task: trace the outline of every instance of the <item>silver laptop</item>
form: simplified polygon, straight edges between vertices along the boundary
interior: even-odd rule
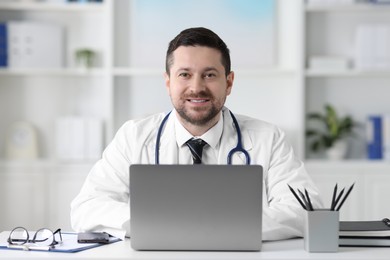
[[[262,236],[262,167],[258,165],[130,165],[130,239],[132,248],[138,250],[202,250],[257,251],[261,250]]]

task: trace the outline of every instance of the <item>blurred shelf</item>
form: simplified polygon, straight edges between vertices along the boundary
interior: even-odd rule
[[[390,12],[390,5],[388,4],[375,4],[365,3],[347,4],[343,4],[339,3],[341,4],[307,4],[305,8],[306,12]]]
[[[104,11],[106,6],[105,2],[101,3],[65,3],[67,2],[59,3],[32,2],[25,2],[9,1],[5,1],[0,2],[0,10],[28,11],[43,11],[76,12],[74,11],[81,12],[100,12]]]
[[[133,76],[163,76],[164,72],[164,70],[162,67],[161,69],[155,68],[142,68],[122,67],[115,67],[113,70],[113,75],[116,76],[130,77]]]
[[[252,76],[267,77],[292,77],[296,76],[298,72],[297,70],[289,69],[274,68],[254,69],[237,69],[233,71],[238,75]]]
[[[103,76],[108,75],[106,70],[101,68],[81,69],[76,68],[50,69],[29,68],[23,69],[16,69],[2,68],[0,71],[0,76],[67,76],[71,77],[78,76]]]
[[[312,70],[308,69],[305,73],[306,78],[307,77],[390,77],[390,69],[388,70],[366,70],[368,71],[360,70]]]

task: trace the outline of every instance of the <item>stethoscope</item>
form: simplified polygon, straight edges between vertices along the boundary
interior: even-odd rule
[[[228,154],[227,159],[227,164],[230,165],[232,164],[232,159],[234,154],[237,153],[243,153],[246,159],[246,164],[249,165],[250,163],[250,156],[248,152],[243,148],[242,144],[241,135],[241,131],[238,123],[237,120],[231,111],[229,111],[233,121],[237,134],[237,143],[236,147],[231,150]],[[159,151],[160,141],[163,129],[165,124],[168,119],[171,112],[169,112],[164,118],[161,123],[158,130],[156,139],[155,154],[155,164],[159,164]]]

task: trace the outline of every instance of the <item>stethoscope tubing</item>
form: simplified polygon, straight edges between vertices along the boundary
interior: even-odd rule
[[[229,111],[233,121],[233,123],[236,129],[237,135],[237,143],[236,147],[231,150],[228,154],[227,159],[227,164],[230,165],[232,164],[232,159],[234,154],[240,152],[244,154],[246,159],[246,164],[249,165],[250,165],[250,156],[248,152],[244,149],[242,145],[242,141],[241,137],[242,137],[240,128],[236,118],[231,111]]]
[[[232,164],[232,159],[234,154],[237,153],[243,153],[246,159],[246,164],[250,166],[250,156],[248,152],[244,149],[242,145],[241,132],[238,122],[234,115],[231,111],[229,111],[233,121],[233,123],[237,133],[237,143],[236,147],[231,150],[228,154],[227,159],[227,164],[230,165]],[[159,151],[160,143],[162,132],[171,112],[169,112],[163,119],[160,125],[157,133],[155,151],[155,164],[159,165]]]

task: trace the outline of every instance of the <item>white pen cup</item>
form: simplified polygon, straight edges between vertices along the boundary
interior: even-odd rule
[[[304,249],[309,252],[337,252],[339,245],[339,211],[334,211],[327,209],[317,209],[314,211],[306,211],[305,215],[304,228]]]

